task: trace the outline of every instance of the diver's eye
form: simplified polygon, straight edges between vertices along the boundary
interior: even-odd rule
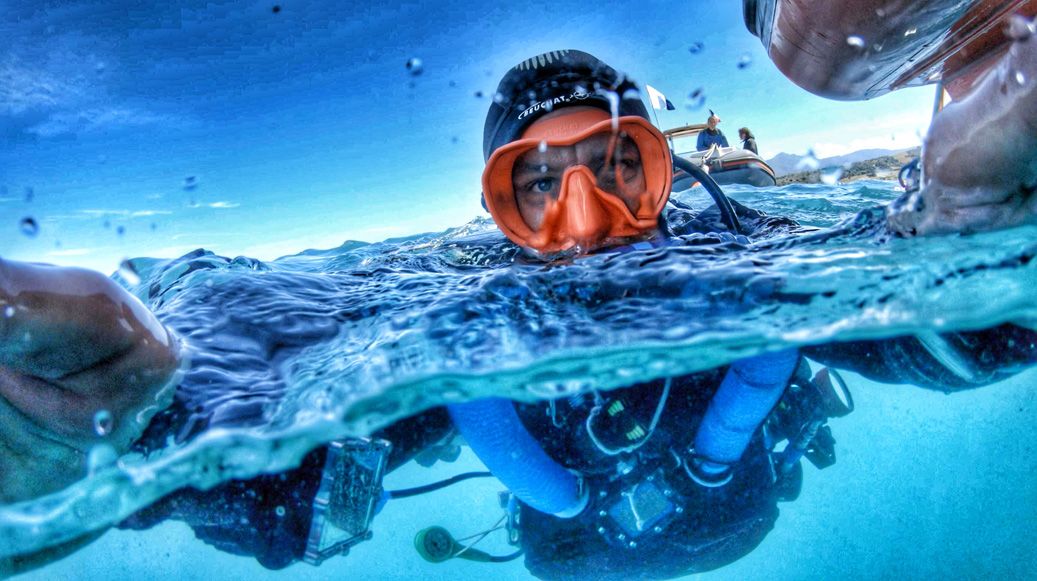
[[[542,193],[546,193],[550,192],[554,189],[555,181],[553,178],[542,178],[532,183],[532,189],[537,192]]]

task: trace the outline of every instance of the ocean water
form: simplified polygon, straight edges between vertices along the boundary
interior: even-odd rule
[[[58,494],[0,509],[0,555],[18,553],[112,525],[173,490],[290,469],[311,447],[337,437],[363,434],[430,406],[494,395],[533,401],[708,369],[764,351],[843,340],[890,337],[919,332],[977,329],[1011,321],[1032,324],[1037,318],[1034,226],[966,237],[903,240],[889,237],[881,226],[881,205],[899,195],[894,182],[869,181],[838,185],[796,185],[769,189],[728,188],[731,197],[774,216],[793,216],[803,227],[778,229],[746,245],[704,236],[687,236],[683,245],[630,253],[598,255],[562,264],[515,263],[515,251],[485,218],[445,232],[369,244],[354,242],[265,262],[198,252],[176,259],[134,259],[117,277],[188,341],[193,365],[179,386],[189,415],[168,438],[153,439],[153,450],[95,466],[81,482]],[[849,374],[858,411],[832,422],[840,462],[823,472],[807,466],[802,497],[784,505],[775,529],[755,553],[704,578],[809,578],[839,574],[852,578],[1029,576],[1037,565],[1037,488],[1032,485],[1036,374],[1031,370],[981,390],[949,395],[903,385],[880,385]],[[520,561],[505,564],[423,563],[411,547],[415,531],[437,523],[462,536],[485,530],[501,516],[495,498],[502,485],[486,478],[413,499],[391,501],[373,523],[374,539],[317,568],[299,564],[279,573],[264,570],[250,558],[228,556],[196,540],[186,526],[170,521],[146,532],[112,531],[84,550],[25,578],[90,578],[147,574],[160,579],[310,577],[393,578],[528,577]],[[386,477],[388,489],[422,484],[479,466],[467,451],[458,462],[426,469],[411,464]],[[701,190],[676,195],[694,209],[709,205]],[[506,553],[501,533],[493,533],[478,548]]]

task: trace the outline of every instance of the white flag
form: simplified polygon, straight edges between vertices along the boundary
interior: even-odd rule
[[[651,105],[654,109],[661,110],[667,110],[667,99],[662,93],[651,86],[646,84],[645,87],[648,93]]]

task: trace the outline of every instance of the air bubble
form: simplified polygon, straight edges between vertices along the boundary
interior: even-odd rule
[[[493,96],[493,101],[498,104],[499,104],[503,103],[506,99],[504,95],[498,92],[495,92]]]
[[[477,98],[483,98],[484,94],[482,91],[475,91],[474,96]]]
[[[15,308],[12,306],[6,306],[4,309],[3,313],[5,318],[10,318],[14,316],[15,312]]]
[[[1016,83],[1021,86],[1025,85],[1027,80],[1025,74],[1021,71],[1016,71],[1013,76]]]
[[[286,514],[286,510],[284,506],[279,506],[275,507],[275,512],[278,517],[284,517]]]
[[[747,68],[751,65],[752,61],[751,56],[747,53],[743,53],[739,58],[737,65],[737,69],[743,70]]]
[[[34,237],[38,235],[39,231],[39,225],[33,217],[26,217],[21,220],[19,225],[22,233],[29,237]]]
[[[691,54],[698,54],[702,52],[704,45],[702,42],[696,41],[690,45],[688,49]]]
[[[423,63],[421,59],[416,57],[412,57],[406,61],[405,66],[412,76],[420,76],[423,72]]]
[[[196,176],[188,176],[184,178],[182,187],[184,191],[192,191],[196,189],[198,185],[198,181]]]
[[[126,259],[121,261],[118,272],[121,278],[132,287],[139,285],[141,281],[139,274],[130,260]]]
[[[859,49],[863,49],[866,45],[866,44],[863,38],[857,35],[851,35],[846,38],[847,44],[851,46]]]
[[[538,151],[542,153],[546,153],[548,149],[548,145],[546,141],[541,141],[538,145]]]
[[[821,172],[820,178],[822,182],[827,185],[836,185],[843,174],[843,171],[841,167],[836,167],[827,169]]]
[[[114,423],[114,419],[110,411],[102,409],[95,413],[93,420],[93,427],[96,434],[102,437],[109,435],[113,429]]]
[[[549,171],[549,167],[545,164],[543,164],[539,166],[539,171],[542,173],[546,173]]]
[[[119,236],[123,236],[125,233],[125,226],[121,225],[118,225],[116,229],[116,234]]]

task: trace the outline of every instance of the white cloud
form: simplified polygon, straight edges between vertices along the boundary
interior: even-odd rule
[[[42,122],[27,128],[26,132],[46,138],[72,133],[90,133],[114,127],[136,127],[157,124],[172,124],[176,122],[174,118],[156,114],[140,109],[112,107],[96,107],[79,110],[55,112]]]
[[[837,156],[864,149],[883,149],[896,150],[919,146],[931,120],[912,113],[905,113],[872,117],[849,121],[838,126],[802,131],[790,136],[771,140],[767,145],[764,157],[768,158],[780,152],[785,152],[802,155],[810,148],[818,158]]]
[[[49,251],[46,255],[54,257],[71,257],[88,255],[94,251],[90,249],[76,248],[78,249],[66,249]]]

